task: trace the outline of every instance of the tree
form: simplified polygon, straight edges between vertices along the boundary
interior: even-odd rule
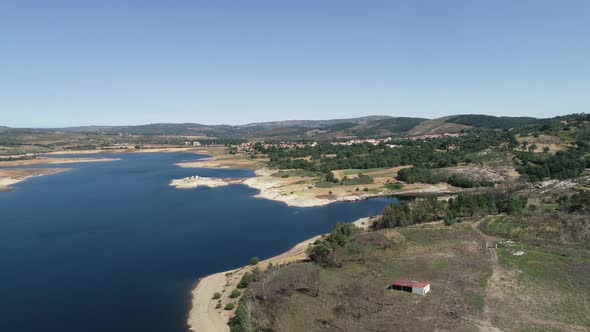
[[[549,153],[550,149],[548,146],[544,146],[543,149],[543,151],[545,154]]]
[[[257,265],[259,262],[259,258],[257,257],[252,257],[250,261],[250,265]]]
[[[253,274],[249,272],[245,272],[237,286],[238,288],[243,289],[247,287],[252,281],[253,283]]]
[[[309,254],[310,259],[314,262],[324,265],[328,263],[328,260],[332,251],[332,248],[324,241],[323,241],[318,244],[313,246]]]
[[[450,226],[456,223],[456,219],[450,216],[450,215],[446,215],[444,219],[444,223],[446,226]]]
[[[528,149],[529,152],[533,152],[538,148],[536,144],[533,144],[529,146]]]
[[[338,182],[338,179],[335,177],[333,172],[331,171],[327,171],[325,177],[326,181],[336,183]]]

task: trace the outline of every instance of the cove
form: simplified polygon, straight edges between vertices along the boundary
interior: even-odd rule
[[[184,169],[173,165],[178,162],[198,159],[205,156],[186,153],[134,153],[96,156],[122,158],[118,161],[44,166],[73,168],[68,172],[33,178],[15,185],[15,190],[0,195],[0,331],[183,331],[187,331],[186,321],[190,304],[190,290],[199,277],[247,264],[251,257],[267,258],[289,249],[293,245],[316,234],[328,232],[336,222],[349,222],[365,216],[379,214],[386,205],[397,202],[396,198],[375,198],[352,203],[340,202],[321,207],[305,208],[289,207],[283,203],[251,197],[258,192],[243,185],[185,190],[178,190],[168,185],[170,180],[195,175],[210,177],[254,177],[253,171],[222,169]]]

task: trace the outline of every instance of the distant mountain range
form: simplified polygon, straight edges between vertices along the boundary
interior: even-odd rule
[[[500,117],[484,115],[455,115],[436,119],[430,119],[411,117],[372,116],[346,119],[318,120],[292,120],[254,123],[243,125],[207,125],[195,123],[160,123],[130,126],[87,126],[47,129],[20,129],[4,127],[0,127],[0,133],[13,132],[40,131],[78,133],[152,135],[166,135],[203,136],[215,138],[238,138],[274,140],[303,138],[308,139],[332,139],[352,137],[362,138],[371,137],[402,136],[416,136],[428,134],[446,133],[453,133],[470,128],[481,128],[504,129],[529,125],[542,120],[530,117]]]

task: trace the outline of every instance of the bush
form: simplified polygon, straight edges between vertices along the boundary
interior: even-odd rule
[[[450,226],[456,223],[456,219],[451,217],[447,215],[444,219],[444,223],[446,226]]]
[[[510,214],[517,213],[521,213],[525,208],[527,204],[528,200],[526,197],[522,196],[509,196],[502,202],[501,207],[501,211]]]
[[[235,315],[229,319],[228,323],[231,332],[237,332],[256,331],[258,330],[254,321],[251,316],[250,307],[250,302],[246,297],[242,297],[238,303],[235,311]]]
[[[235,307],[234,303],[228,303],[224,308],[224,309],[230,311],[228,310],[233,310]]]
[[[496,184],[492,181],[489,181],[485,180],[481,181],[477,181],[453,175],[448,179],[448,183],[454,186],[464,188],[485,187],[492,187]]]
[[[391,183],[386,185],[387,188],[393,190],[399,190],[403,188],[403,184],[399,182],[394,182],[396,183]]]
[[[241,294],[242,293],[238,290],[236,289],[234,290],[233,290],[229,296],[231,298],[236,298],[240,296]]]
[[[341,249],[348,246],[358,232],[358,229],[352,223],[336,223],[334,226],[330,234],[323,239],[316,241],[309,251],[309,256],[312,261],[324,265],[333,265],[338,260],[335,256],[336,249],[340,248]]]
[[[253,274],[249,272],[246,272],[242,277],[237,287],[241,289],[247,288],[249,284],[253,281]]]
[[[415,166],[403,169],[398,172],[397,179],[411,184],[417,182],[427,183],[434,184],[438,183],[444,180],[445,176],[439,172],[430,169],[423,166]]]
[[[257,257],[253,257],[252,259],[251,257],[250,264],[251,265],[257,265],[259,262],[259,258]]]
[[[217,292],[215,292],[212,298],[212,299],[216,300],[221,298],[221,293]]]

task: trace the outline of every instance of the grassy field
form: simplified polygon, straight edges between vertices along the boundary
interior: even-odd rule
[[[499,264],[492,279],[487,301],[491,315],[490,319],[496,327],[508,331],[590,331],[590,325],[590,242],[583,240],[572,240],[581,234],[579,224],[584,223],[583,216],[567,215],[554,212],[517,216],[500,216],[492,217],[482,223],[481,227],[486,233],[497,237]],[[571,224],[566,221],[577,221]]]
[[[342,170],[343,174],[348,176],[351,175],[355,175],[360,173],[364,174],[373,172],[380,171],[385,169],[387,168],[381,167],[379,168],[359,169],[348,169]]]
[[[439,223],[402,229],[398,231],[380,231],[390,242],[389,249],[367,248],[364,265],[357,254],[347,254],[341,268],[329,267],[319,268],[319,296],[311,296],[297,280],[306,280],[303,271],[319,267],[310,263],[305,263],[289,266],[276,273],[265,283],[266,301],[256,300],[252,308],[254,316],[262,328],[270,328],[278,330],[305,331],[335,330],[350,331],[388,331],[392,330],[419,331],[433,330],[472,331],[477,329],[482,318],[486,282],[490,274],[489,262],[481,239],[469,225],[458,224],[448,228]],[[433,290],[425,297],[386,289],[392,281],[401,278],[429,281]],[[259,285],[253,289],[254,293],[262,291]]]
[[[566,256],[545,251],[537,246],[520,243],[513,243],[499,249],[498,253],[502,267],[507,270],[506,275],[514,275],[516,280],[512,280],[512,294],[519,294],[518,296],[506,294],[507,300],[502,304],[503,308],[494,319],[499,328],[527,331],[588,331],[590,327],[590,265],[590,257],[570,255]],[[522,322],[521,314],[515,315],[519,311],[526,314],[526,319]],[[519,256],[512,255],[517,251],[523,251],[525,255]]]
[[[323,267],[309,262],[293,264],[279,268],[266,277],[263,282],[253,283],[248,292],[251,299],[251,312],[260,329],[299,331],[434,331],[588,331],[590,327],[590,260],[588,252],[575,245],[568,250],[556,251],[552,241],[546,246],[539,242],[543,238],[531,230],[539,224],[528,225],[531,243],[505,239],[496,235],[515,235],[524,223],[507,226],[512,221],[501,217],[490,223],[482,223],[481,228],[487,230],[488,234],[481,233],[474,221],[465,221],[449,227],[439,222],[361,234],[355,241],[366,244],[365,249],[358,251],[342,250],[340,267]],[[426,297],[386,289],[392,281],[401,278],[431,282],[431,291]],[[361,240],[363,236],[381,238],[380,243]],[[498,249],[493,249],[493,242],[500,245]],[[513,255],[518,251],[523,251],[524,255]]]

